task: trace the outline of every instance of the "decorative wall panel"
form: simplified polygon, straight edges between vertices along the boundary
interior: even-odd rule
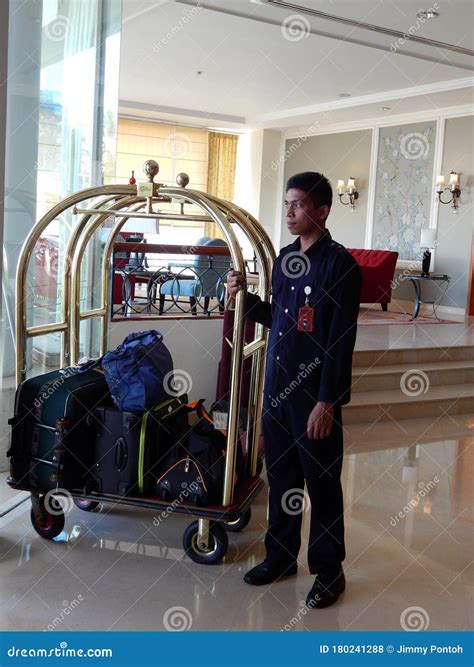
[[[398,251],[400,260],[420,260],[421,254],[419,245],[421,229],[430,225],[430,212],[433,196],[433,174],[436,125],[434,121],[421,123],[380,128],[377,165],[372,240],[372,248]]]

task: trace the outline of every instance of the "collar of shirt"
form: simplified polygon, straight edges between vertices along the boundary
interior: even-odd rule
[[[308,256],[310,256],[317,252],[321,250],[326,246],[328,242],[332,241],[332,237],[329,230],[326,227],[321,235],[310,247],[306,249],[305,254]],[[301,244],[299,236],[288,248],[290,252],[296,252],[300,251]]]

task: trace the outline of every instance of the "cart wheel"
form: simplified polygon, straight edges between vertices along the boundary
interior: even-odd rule
[[[211,523],[209,529],[209,543],[207,548],[203,549],[198,543],[198,521],[195,521],[188,526],[183,535],[183,546],[186,553],[193,561],[202,564],[217,564],[224,556],[228,547],[228,540],[226,532],[220,524],[216,523]]]
[[[84,511],[91,512],[95,511],[99,507],[100,503],[98,501],[94,501],[88,500],[84,498],[78,498],[74,497],[73,500],[75,505],[80,509]]]
[[[49,500],[49,505],[53,511],[51,513],[45,506],[44,496],[39,499],[44,516],[44,520],[38,523],[32,507],[31,512],[31,521],[34,529],[40,536],[46,539],[52,539],[58,535],[63,531],[65,523],[65,516],[60,503],[56,498],[52,497]]]
[[[251,519],[251,508],[249,507],[237,520],[225,522],[222,525],[227,532],[239,532],[243,530],[247,526]]]
[[[258,458],[257,461],[256,470],[256,474],[260,476],[263,470],[263,460],[262,458]]]

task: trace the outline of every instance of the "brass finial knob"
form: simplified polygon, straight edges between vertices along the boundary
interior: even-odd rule
[[[189,183],[189,175],[184,172],[180,172],[176,177],[176,181],[177,185],[183,188],[185,188]]]
[[[147,175],[149,182],[153,182],[154,177],[158,174],[159,170],[159,164],[154,160],[151,159],[146,161],[143,165],[143,172]]]

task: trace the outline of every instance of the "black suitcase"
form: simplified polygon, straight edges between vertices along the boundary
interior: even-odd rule
[[[227,439],[227,432],[216,427],[213,418],[204,407],[202,399],[188,405],[188,412],[196,412],[198,421],[192,425],[176,447],[174,447],[164,465],[156,485],[156,492],[165,500],[177,500],[181,503],[185,498],[196,505],[219,504],[222,500],[224,482]],[[240,441],[236,443],[235,483],[241,481],[244,475],[244,460]]]
[[[164,470],[158,479],[156,485],[156,492],[166,501],[172,500],[174,501],[191,503],[197,506],[203,506],[208,505],[211,500],[211,488],[206,471],[199,464],[194,458],[184,451],[182,451],[182,455],[175,458],[172,457],[166,462]]]
[[[32,487],[45,491],[59,487],[68,490],[81,489],[87,477],[92,464],[93,440],[95,431],[93,413],[96,406],[110,395],[103,373],[95,370],[78,373],[71,369],[63,369],[25,380],[17,389],[15,400],[15,416],[8,421],[12,427],[11,446],[7,454],[10,458],[11,486]]]
[[[102,405],[93,412],[98,425],[95,436],[92,474],[84,489],[85,494],[92,492],[124,496],[149,495],[154,494],[159,469],[171,449],[178,442],[180,435],[187,431],[187,396],[170,398],[143,415],[121,411],[112,405]]]

